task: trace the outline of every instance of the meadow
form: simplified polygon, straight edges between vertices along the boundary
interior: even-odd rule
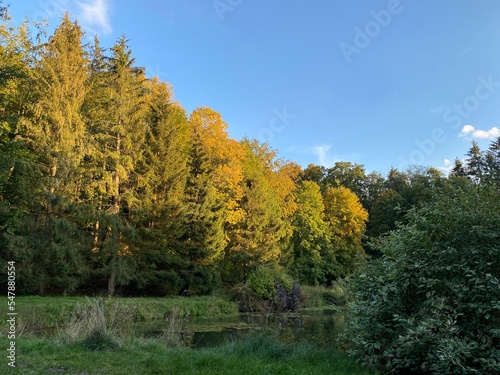
[[[196,297],[142,298],[120,298],[106,299],[79,297],[17,297],[18,315],[16,346],[16,369],[7,368],[7,359],[1,365],[2,373],[31,374],[203,374],[338,374],[369,375],[377,372],[364,369],[344,353],[312,342],[303,341],[298,343],[282,342],[276,330],[266,329],[244,340],[236,340],[216,347],[193,349],[186,344],[180,331],[183,322],[188,316],[205,317],[227,317],[238,313],[238,304],[215,296]],[[162,321],[166,323],[162,334],[153,338],[138,334],[133,328],[136,323],[146,322]],[[2,347],[8,348],[9,341],[3,333],[0,342]]]

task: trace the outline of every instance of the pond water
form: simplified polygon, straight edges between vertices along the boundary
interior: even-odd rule
[[[337,311],[325,309],[323,310],[304,310],[294,313],[272,315],[266,318],[260,314],[241,314],[237,316],[220,318],[194,319],[188,320],[182,329],[181,335],[186,344],[194,348],[212,347],[243,339],[257,332],[266,331],[278,332],[280,339],[286,342],[296,342],[300,340],[309,340],[322,345],[332,344],[334,339],[344,328],[344,316]],[[166,327],[165,323],[153,326],[149,325],[143,335],[152,337],[162,335]]]

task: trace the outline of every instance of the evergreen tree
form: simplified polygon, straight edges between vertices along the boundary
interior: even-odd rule
[[[483,162],[485,170],[484,175],[484,180],[491,183],[500,184],[500,136],[496,140],[491,143],[487,151],[484,156],[484,162]]]
[[[193,132],[193,143],[189,160],[189,174],[187,179],[185,199],[185,207],[182,214],[182,224],[183,234],[180,239],[181,243],[181,253],[186,262],[187,267],[181,271],[184,284],[182,293],[192,292],[197,293],[204,293],[212,291],[219,283],[220,271],[217,266],[226,245],[223,222],[223,203],[219,198],[212,179],[213,173],[206,153],[203,147],[199,133]]]
[[[47,187],[51,193],[74,194],[76,181],[76,172],[83,154],[83,141],[86,135],[86,128],[81,113],[81,109],[86,91],[86,82],[88,78],[87,62],[81,39],[83,34],[79,24],[71,22],[67,13],[61,23],[47,43],[41,49],[39,67],[36,74],[38,100],[35,107],[35,115],[26,130],[39,154],[44,156],[48,169]]]
[[[140,230],[134,241],[137,250],[134,258],[138,265],[138,272],[134,283],[141,289],[147,288],[149,293],[164,294],[180,290],[184,285],[177,271],[185,262],[178,250],[181,245],[180,238],[184,230],[182,223],[188,167],[187,163],[188,155],[189,130],[184,109],[172,100],[172,88],[166,84],[154,79],[147,82],[149,93],[147,99],[148,110],[146,116],[147,123],[143,154],[137,168],[138,173],[137,190],[139,206],[135,213],[134,223]]]
[[[459,177],[465,177],[467,176],[467,172],[462,162],[459,158],[455,158],[454,164],[451,170],[450,176]]]
[[[77,208],[78,170],[82,152],[82,141],[86,131],[80,111],[85,91],[85,84],[87,77],[85,54],[81,42],[82,32],[78,24],[70,21],[69,16],[65,15],[60,25],[46,43],[38,47],[38,59],[30,61],[28,68],[21,69],[21,75],[28,83],[33,76],[31,91],[35,93],[29,96],[31,100],[28,111],[19,107],[10,114],[17,113],[16,138],[21,139],[31,157],[25,159],[25,164],[19,164],[19,170],[12,172],[29,173],[30,177],[24,181],[34,182],[28,189],[32,194],[26,208],[18,218],[16,228],[11,228],[8,238],[8,247],[16,259],[23,259],[26,267],[23,271],[32,274],[29,278],[33,285],[27,290],[33,290],[36,283],[40,294],[44,293],[46,288],[70,292],[75,289],[82,280],[86,270],[83,259]],[[44,178],[34,181],[33,177],[44,173]],[[25,34],[21,34],[22,44],[27,45]],[[24,91],[23,85],[19,85],[20,93]]]
[[[470,149],[466,155],[469,157],[466,159],[466,163],[467,167],[466,170],[469,178],[473,183],[478,184],[480,183],[482,179],[485,172],[485,168],[483,156],[482,152],[477,144],[474,140]]]
[[[136,167],[142,156],[142,148],[146,131],[145,113],[146,107],[145,103],[146,93],[144,69],[135,66],[135,60],[125,38],[121,37],[111,49],[111,57],[103,56],[99,44],[95,43],[92,65],[92,90],[89,95],[96,94],[97,101],[88,98],[86,105],[88,122],[92,139],[93,151],[89,161],[93,176],[89,199],[95,202],[93,232],[94,243],[93,251],[98,273],[106,277],[108,294],[113,295],[116,284],[125,284],[133,278],[135,265],[132,260],[129,238],[134,229],[130,222],[132,213],[139,203],[136,192],[139,177],[136,173]]]

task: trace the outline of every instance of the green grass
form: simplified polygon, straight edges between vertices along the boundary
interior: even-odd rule
[[[175,309],[179,310],[183,316],[198,317],[208,317],[229,316],[238,314],[238,307],[236,302],[231,302],[219,297],[211,296],[200,296],[196,297],[132,298],[104,298],[107,310],[116,311],[128,317],[132,316],[135,321],[147,321],[161,320]],[[16,298],[16,311],[18,315],[18,328],[28,333],[39,334],[50,327],[57,329],[68,323],[76,305],[88,303],[88,299],[84,297],[50,297],[25,296]],[[3,303],[0,307],[0,312],[3,316],[7,311],[7,303]],[[1,321],[0,327],[4,329],[7,325],[6,321]]]
[[[338,308],[343,307],[346,303],[348,298],[346,292],[346,287],[341,283],[337,283],[331,287],[317,286],[300,286],[305,299],[305,307],[311,309],[331,308],[334,307]]]
[[[305,374],[373,375],[377,372],[363,369],[344,354],[324,349],[320,349],[312,345],[303,343],[294,346],[283,344],[270,337],[258,336],[245,340],[220,347],[195,350],[184,348],[169,348],[159,340],[130,339],[123,341],[117,350],[92,351],[79,344],[68,344],[61,341],[48,339],[19,337],[17,341],[17,366],[14,370],[7,366],[5,358],[0,365],[0,373],[5,374],[115,374],[119,375],[156,374],[202,374],[206,375],[215,374],[259,374],[285,375]],[[1,347],[8,347],[6,338],[1,338]]]
[[[155,298],[151,297],[143,298],[138,297],[132,298],[123,298],[117,297],[104,299],[110,303],[119,303],[131,307],[137,307],[147,320],[161,319],[165,313],[170,313],[174,308],[178,308],[185,314],[197,317],[209,317],[215,315],[220,316],[238,314],[237,304],[215,296],[196,296],[194,297],[165,297]],[[47,297],[29,296],[29,297],[16,297],[16,307],[19,312],[23,310],[39,310],[51,316],[56,316],[62,310],[72,312],[77,302],[85,302],[87,297],[64,297],[60,296],[52,297]]]
[[[238,314],[237,304],[215,296],[201,297],[135,298],[91,299],[83,297],[16,297],[17,327],[16,350],[16,369],[8,368],[6,355],[0,365],[0,374],[77,374],[81,375],[100,374],[205,374],[332,374],[369,375],[377,372],[363,369],[345,354],[308,343],[286,344],[279,341],[275,336],[258,336],[213,348],[193,349],[182,347],[183,337],[179,336],[179,328],[186,316],[199,317],[225,317]],[[153,322],[160,321],[169,323],[160,336],[151,339],[133,329],[126,331],[127,326],[133,327],[135,321]],[[5,351],[9,346],[5,329],[6,318],[1,327],[0,347]],[[51,335],[46,335],[46,326],[55,327]],[[5,308],[0,308],[0,314],[5,315]]]

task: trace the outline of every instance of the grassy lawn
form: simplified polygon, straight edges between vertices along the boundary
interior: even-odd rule
[[[169,348],[159,340],[148,340],[138,339],[125,341],[116,350],[92,351],[79,344],[69,344],[56,340],[21,337],[17,339],[17,367],[13,369],[8,367],[5,359],[1,363],[0,374],[113,374],[121,375],[154,374],[206,374],[271,374],[329,374],[372,375],[377,373],[363,369],[343,354],[305,344],[293,346],[280,343],[270,338],[256,336],[248,340],[213,348],[196,350],[185,348]],[[1,339],[2,347],[7,347],[7,339]]]
[[[162,319],[165,313],[170,313],[174,307],[179,308],[185,314],[197,317],[204,317],[233,315],[238,313],[238,307],[236,302],[230,302],[225,299],[213,296],[173,297],[161,297],[155,298],[151,297],[143,298],[139,297],[125,298],[118,297],[108,298],[102,298],[109,303],[118,303],[130,307],[136,308],[141,315],[147,320]],[[87,297],[74,297],[52,296],[48,297],[28,296],[21,297],[16,297],[16,309],[21,314],[25,312],[42,311],[48,316],[52,317],[57,316],[62,312],[70,315],[76,303],[86,303]]]
[[[179,309],[183,316],[198,317],[218,317],[229,316],[238,314],[238,307],[236,302],[231,302],[215,296],[199,296],[197,297],[130,298],[103,298],[107,310],[116,311],[123,319],[148,322],[163,319],[175,309]],[[18,333],[36,334],[48,328],[58,329],[68,322],[77,304],[83,305],[88,303],[89,299],[85,297],[48,297],[26,296],[24,297],[16,297],[16,311],[18,315]],[[0,314],[4,315],[7,311],[7,302],[0,305]],[[8,327],[6,322],[3,318],[0,324],[0,328]]]
[[[377,373],[362,368],[353,360],[342,353],[320,347],[313,343],[286,344],[279,341],[275,335],[252,337],[213,348],[191,349],[184,346],[179,330],[186,317],[216,317],[233,316],[238,313],[237,304],[215,296],[200,297],[126,298],[101,299],[78,297],[16,297],[17,326],[16,351],[16,369],[8,367],[6,354],[0,364],[0,374],[76,374],[80,375],[101,374],[205,374],[335,374],[366,375]],[[162,335],[153,338],[141,335],[133,328],[136,322],[151,322],[166,321]],[[9,347],[6,331],[7,319],[2,319],[0,343],[2,350],[6,352]],[[0,309],[1,315],[6,316],[6,302]],[[93,340],[106,345],[97,347],[92,345]],[[104,336],[93,337],[94,332],[101,332]]]

